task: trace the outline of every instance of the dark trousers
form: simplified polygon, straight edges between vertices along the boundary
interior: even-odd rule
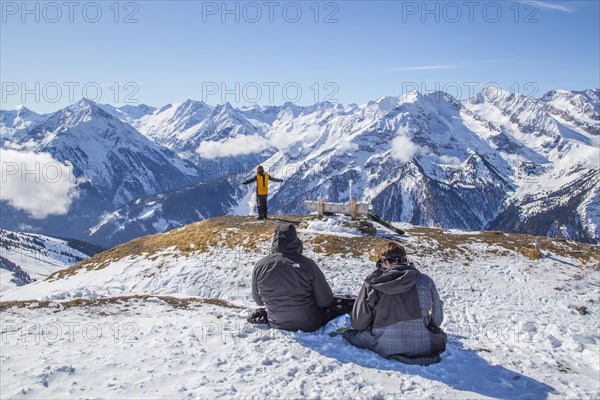
[[[267,218],[268,209],[267,202],[268,195],[257,195],[257,200],[258,216],[261,218]]]
[[[322,317],[323,325],[327,324],[330,321],[342,315],[351,313],[356,299],[354,297],[338,296],[336,295],[332,304],[328,307],[322,310]]]
[[[322,327],[332,320],[347,313],[351,313],[354,303],[356,299],[354,297],[342,296],[334,296],[334,300],[330,306],[326,308],[317,308],[318,315],[316,321],[316,325],[310,328],[302,329],[306,332],[312,332]],[[255,310],[248,318],[248,322],[256,324],[261,323],[268,323],[268,315],[266,308],[262,307]],[[288,330],[287,328],[281,327],[280,329]],[[289,330],[297,330],[297,328]]]

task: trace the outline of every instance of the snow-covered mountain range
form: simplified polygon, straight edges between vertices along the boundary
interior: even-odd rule
[[[494,229],[560,236],[587,242],[600,241],[600,89],[579,92],[556,90],[537,98],[490,88],[462,102],[443,92],[424,95],[417,92],[398,97],[386,97],[361,105],[321,103],[305,107],[287,103],[279,107],[236,108],[228,104],[214,106],[191,100],[158,108],[143,105],[117,108],[85,100],[55,114],[28,119],[14,111],[1,111],[3,148],[46,150],[61,160],[71,160],[78,176],[91,176],[90,191],[101,187],[98,193],[80,197],[71,209],[79,216],[84,211],[77,206],[103,199],[103,215],[94,214],[69,233],[106,245],[190,223],[198,219],[230,213],[246,213],[254,208],[253,188],[238,185],[261,162],[272,175],[286,179],[284,183],[271,187],[270,211],[275,213],[306,212],[302,201],[322,196],[329,201],[348,201],[348,181],[353,180],[353,196],[372,203],[374,210],[385,218],[420,225],[477,229]],[[104,143],[121,144],[124,149],[116,158],[107,157],[108,151],[96,153],[108,160],[97,174],[88,171],[85,158],[78,155],[86,144],[75,139],[57,146],[40,145],[60,132],[53,120],[72,121],[60,116],[72,108],[93,110],[86,121],[102,121],[112,128],[78,131],[69,126],[73,136],[102,136],[95,132],[114,132],[103,136]],[[16,229],[25,216],[21,212],[9,219],[2,218],[3,227]],[[144,148],[143,154],[163,154],[149,158],[159,161],[147,163],[145,157],[126,154],[138,147]],[[44,222],[27,219],[26,224],[47,230]],[[67,217],[51,216],[52,227]],[[131,171],[123,180],[121,173]]]
[[[66,163],[70,166],[61,173],[71,175],[63,178],[72,183],[77,193],[66,215],[51,215],[42,219],[33,214],[26,208],[20,206],[18,198],[11,203],[1,202],[2,227],[14,230],[26,230],[31,227],[51,235],[80,238],[87,227],[97,222],[100,216],[134,199],[155,193],[187,186],[200,180],[200,170],[193,164],[176,156],[173,152],[155,143],[121,120],[106,112],[104,108],[89,100],[84,99],[55,113],[40,116],[32,112],[25,113],[32,118],[27,122],[22,122],[24,111],[23,107],[18,113],[1,111],[0,118],[4,125],[1,142],[4,165],[15,164],[16,174],[10,174],[3,168],[3,179],[13,179],[39,182],[54,185],[53,164]],[[39,161],[34,155],[46,154],[51,157]],[[10,159],[17,154],[26,155],[17,162]]]
[[[237,109],[228,103],[212,106],[202,102],[189,99],[180,104],[169,104],[158,109],[142,105],[135,108],[117,108],[107,105],[103,106],[108,112],[130,124],[153,141],[170,149],[183,158],[193,162],[201,169],[203,182],[236,172],[245,171],[263,161],[277,150],[274,146],[264,146],[264,137],[279,112],[279,107]],[[260,138],[258,142],[250,143],[252,138]],[[223,148],[223,144],[229,144],[229,149]]]

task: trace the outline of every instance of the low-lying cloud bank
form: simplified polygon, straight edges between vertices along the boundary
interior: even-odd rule
[[[272,147],[269,140],[261,136],[255,135],[242,135],[233,137],[221,142],[219,141],[207,141],[201,142],[196,151],[201,157],[208,159],[214,159],[224,157],[229,157],[253,154],[260,153]]]
[[[74,175],[70,163],[57,161],[50,154],[18,151],[9,149],[1,149],[0,154],[1,178],[0,201],[5,201],[13,207],[28,212],[33,218],[43,219],[51,215],[62,215],[67,214],[72,203],[78,196],[78,185],[80,181]]]

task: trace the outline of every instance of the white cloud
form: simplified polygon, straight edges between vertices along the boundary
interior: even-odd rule
[[[441,155],[440,157],[439,155],[439,161],[443,164],[454,165],[458,165],[462,162],[458,157],[445,155]]]
[[[213,159],[217,158],[252,154],[261,152],[271,147],[268,140],[260,136],[254,135],[251,136],[241,135],[226,140],[222,142],[214,141],[207,141],[201,142],[195,152],[207,159]]]
[[[391,157],[405,163],[410,161],[414,156],[422,152],[421,147],[412,142],[410,138],[407,130],[401,130],[398,136],[393,139],[391,143]]]
[[[62,163],[52,158],[51,154],[45,153],[24,152],[8,149],[0,150],[1,180],[0,200],[8,202],[13,207],[26,211],[34,218],[43,219],[50,215],[63,215],[67,213],[72,203],[78,196],[77,186],[79,182],[73,175],[71,165],[67,163]]]
[[[546,10],[560,11],[570,13],[575,13],[575,10],[569,7],[560,4],[555,2],[553,3],[547,1],[535,0],[521,0],[520,2],[525,4],[532,3],[536,5],[539,9]]]
[[[439,70],[454,69],[462,67],[459,65],[424,65],[426,66],[421,66],[403,67],[393,68],[392,71],[418,71],[435,70]]]
[[[336,145],[338,151],[342,152],[355,151],[359,149],[359,148],[358,144],[354,143],[349,140],[345,138],[343,138],[338,142],[337,147]]]
[[[499,59],[494,59],[471,61],[467,61],[458,63],[448,64],[424,65],[417,66],[397,67],[388,70],[392,72],[401,71],[427,71],[444,70],[459,69],[472,68],[488,64],[493,64],[511,61],[511,58],[501,58]]]
[[[288,132],[284,132],[276,131],[270,135],[269,140],[272,146],[273,146],[280,150],[286,148],[292,144],[296,140],[295,136]]]

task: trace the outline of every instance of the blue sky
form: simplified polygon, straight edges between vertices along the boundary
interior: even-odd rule
[[[489,1],[423,2],[363,1],[233,2],[223,2],[179,1],[146,1],[120,2],[116,8],[113,1],[91,3],[77,2],[72,10],[58,2],[60,9],[45,2],[28,2],[26,11],[20,2],[3,1],[0,34],[0,79],[3,85],[0,108],[9,109],[21,104],[39,112],[54,111],[85,95],[101,102],[121,105],[139,102],[158,106],[191,98],[215,104],[226,100],[237,106],[255,103],[266,105],[290,101],[305,105],[324,100],[361,103],[388,95],[395,96],[415,88],[425,93],[441,88],[464,99],[489,84],[497,84],[507,89],[537,96],[556,88],[579,90],[600,87],[600,1]]]

